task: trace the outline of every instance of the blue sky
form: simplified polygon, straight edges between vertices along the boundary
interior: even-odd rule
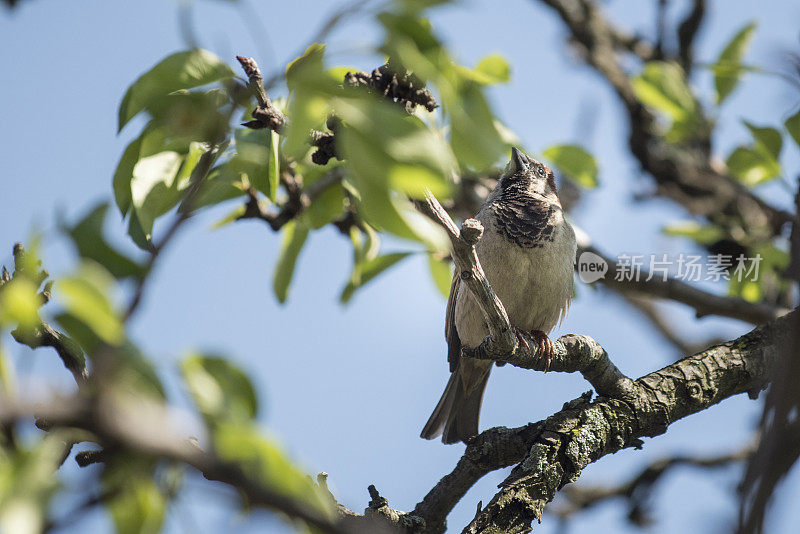
[[[279,237],[255,221],[211,231],[208,227],[225,209],[198,216],[165,252],[133,328],[133,335],[166,377],[176,375],[176,363],[191,348],[225,352],[251,374],[260,394],[263,423],[310,473],[328,471],[335,496],[350,508],[361,509],[368,503],[367,486],[374,483],[394,508],[409,510],[455,464],[464,447],[420,440],[418,434],[447,380],[443,323],[445,303],[430,281],[424,256],[411,258],[358,293],[349,307],[340,307],[336,297],[350,274],[350,244],[331,228],[315,233],[302,254],[288,304],[279,306],[270,290]],[[0,99],[0,262],[9,264],[11,245],[36,230],[46,233],[44,255],[49,271],[62,274],[74,266],[74,253],[56,233],[57,214],[70,220],[111,196],[111,176],[125,144],[136,133],[137,123],[116,135],[116,107],[130,82],[165,55],[185,47],[178,25],[179,1],[31,0],[10,13],[0,9],[0,62],[4,72]],[[564,46],[564,28],[552,12],[533,1],[511,0],[501,3],[475,0],[434,12],[433,23],[460,61],[471,65],[490,52],[506,55],[513,68],[511,83],[492,89],[492,101],[500,116],[534,153],[556,142],[579,141],[599,160],[601,188],[585,194],[573,217],[609,253],[691,253],[691,244],[661,235],[663,224],[688,217],[664,201],[635,204],[630,198],[650,185],[626,151],[623,109],[598,76],[573,60]],[[266,73],[282,68],[305,45],[337,2],[243,0],[230,2],[196,1],[192,19],[201,44],[232,63],[235,54],[255,56]],[[623,451],[586,468],[582,481],[600,483],[618,481],[650,461],[673,452],[711,454],[735,449],[748,439],[761,405],[741,396],[671,426],[667,434],[647,441],[643,451]],[[579,331],[597,338],[624,372],[636,377],[674,361],[675,353],[616,296],[582,287],[569,315],[556,334]],[[699,61],[712,61],[735,31],[754,18],[759,24],[748,61],[775,69],[785,69],[785,52],[799,49],[800,5],[789,0],[711,2],[711,12],[697,43]],[[653,532],[722,531],[735,517],[734,491],[740,472],[730,468],[710,476],[677,470],[656,494]],[[590,387],[578,375],[528,373],[508,366],[494,370],[482,410],[481,427],[519,425],[545,417]],[[798,104],[798,92],[774,76],[749,76],[720,112],[716,145],[722,156],[749,137],[740,119],[777,126]],[[191,478],[187,495],[168,519],[169,532],[217,532],[227,527],[263,532],[263,514],[245,520],[230,509],[231,493]],[[349,22],[328,39],[332,62],[370,70],[380,59],[362,53],[380,37],[368,15]],[[50,351],[28,351],[5,340],[27,390],[69,389],[70,377]],[[690,310],[674,303],[667,307],[686,337],[701,339],[710,331],[729,337],[748,331],[748,324],[711,318],[695,321]],[[623,507],[609,504],[579,517],[572,524],[572,533],[629,532]],[[652,33],[655,1],[617,0],[606,3],[611,16],[633,30]],[[449,517],[454,529],[470,520],[478,500],[487,501],[507,472],[490,474],[473,488]],[[796,472],[776,505],[779,513],[769,532],[789,533],[800,519],[800,510],[785,504],[800,497]],[[781,186],[771,185],[760,192],[774,204],[789,208],[791,198]],[[785,168],[800,169],[797,148],[785,143]],[[80,487],[87,474],[69,467],[64,478],[68,487]],[[712,77],[702,71],[694,81],[710,103]],[[116,219],[109,230],[119,244],[133,251]],[[103,513],[82,520],[104,530],[110,527]],[[555,533],[555,523],[546,517],[538,532]],[[404,243],[388,241],[384,250],[402,250]],[[61,513],[68,511],[66,498],[56,505]],[[687,2],[674,2],[676,17]],[[175,380],[170,380],[175,395],[182,394]]]

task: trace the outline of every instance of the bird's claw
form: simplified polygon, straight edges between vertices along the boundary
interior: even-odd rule
[[[538,344],[539,350],[539,358],[544,360],[544,372],[547,372],[550,368],[551,363],[554,356],[554,347],[552,342],[547,335],[547,334],[540,330],[535,330],[531,332],[531,336],[535,339]]]
[[[525,335],[521,330],[517,328],[512,326],[513,331],[516,336],[519,343],[526,350],[530,350],[530,347]]]

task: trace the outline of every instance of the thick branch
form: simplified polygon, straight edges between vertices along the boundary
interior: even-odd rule
[[[626,447],[641,446],[641,437],[651,437],[664,433],[669,425],[675,421],[703,410],[732,395],[747,392],[753,397],[764,387],[781,352],[791,338],[794,323],[800,311],[796,310],[788,315],[761,327],[735,340],[709,349],[638,379],[635,383],[636,397],[628,402],[602,398],[590,404],[562,411],[545,421],[541,431],[525,452],[521,461],[501,486],[501,490],[465,530],[470,533],[489,532],[527,532],[532,520],[541,518],[542,509],[565,484],[577,480],[583,468],[602,457]]]
[[[554,355],[549,365],[549,370],[556,372],[580,372],[600,395],[623,399],[630,398],[634,391],[633,381],[620,372],[609,358],[607,352],[593,339],[586,335],[569,334],[560,337],[554,344]],[[534,343],[531,350],[526,349],[520,345],[511,353],[497,355],[489,352],[490,338],[474,349],[464,349],[465,356],[510,364],[520,368],[545,371],[546,363],[539,358],[538,347]]]
[[[585,465],[624,448],[642,446],[641,438],[663,434],[672,422],[705,409],[733,395],[746,392],[754,397],[766,384],[781,348],[791,334],[791,325],[800,312],[796,310],[788,315],[762,326],[735,340],[708,349],[634,381],[635,398],[628,401],[600,397],[591,403],[581,398],[566,404],[564,409],[543,421],[512,429],[500,427],[487,430],[471,440],[454,470],[443,478],[416,507],[413,513],[426,520],[426,532],[443,532],[447,514],[475,482],[491,471],[518,464],[503,484],[501,490],[468,527],[466,532],[527,532],[533,519],[540,519],[542,509],[564,485],[577,479]]]

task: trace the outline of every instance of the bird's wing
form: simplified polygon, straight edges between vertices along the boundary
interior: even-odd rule
[[[448,359],[451,373],[455,371],[457,365],[460,357],[461,349],[461,342],[455,324],[455,316],[456,302],[460,285],[460,277],[457,272],[453,278],[447,304],[446,312],[445,331],[445,336],[448,346]]]

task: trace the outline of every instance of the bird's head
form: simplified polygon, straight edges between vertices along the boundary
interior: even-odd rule
[[[499,185],[503,190],[516,190],[540,196],[549,201],[559,203],[553,170],[542,163],[528,156],[513,146],[511,157],[501,177]]]

